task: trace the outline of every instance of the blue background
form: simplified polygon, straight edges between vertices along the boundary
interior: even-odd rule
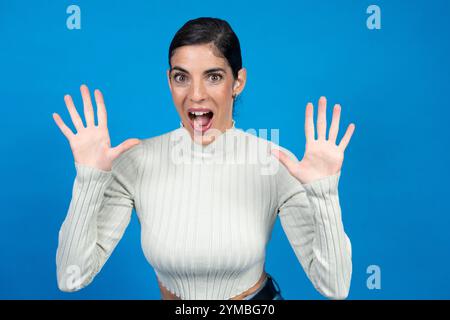
[[[62,96],[71,94],[80,113],[82,109],[79,87],[82,83],[103,90],[109,117],[109,128],[113,146],[130,137],[147,138],[178,128],[179,121],[166,80],[168,46],[174,34],[187,20],[201,16],[220,17],[230,22],[241,42],[244,65],[248,71],[248,83],[237,107],[236,126],[240,128],[280,128],[280,143],[301,158],[304,151],[304,111],[306,103],[325,95],[331,107],[335,102],[343,105],[338,142],[350,123],[356,123],[356,130],[346,151],[339,188],[344,225],[353,245],[353,275],[349,299],[450,299],[450,245],[448,188],[449,170],[449,50],[448,1],[266,1],[73,1],[0,1],[0,96],[2,151],[0,238],[0,299],[41,299],[160,299],[155,273],[143,256],[140,245],[140,230],[136,215],[112,256],[91,285],[76,293],[63,293],[57,289],[55,260],[58,232],[68,209],[75,170],[69,143],[51,118],[55,111],[73,128]],[[306,277],[278,221],[267,251],[266,270],[276,278],[286,299],[323,299]],[[381,31],[366,28],[367,8],[372,3],[381,7]],[[81,7],[81,30],[68,30],[66,9],[71,3]],[[381,267],[381,290],[369,290],[366,284],[370,264]]]

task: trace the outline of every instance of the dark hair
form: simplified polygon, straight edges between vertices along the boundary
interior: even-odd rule
[[[232,71],[234,79],[237,79],[238,75],[238,71],[242,68],[242,60],[240,44],[238,38],[227,21],[217,18],[205,17],[201,17],[187,21],[178,31],[177,31],[170,44],[168,57],[169,65],[171,68],[171,58],[178,47],[190,45],[213,43],[219,54],[221,56],[226,59]],[[234,113],[234,106],[233,108],[233,115]]]

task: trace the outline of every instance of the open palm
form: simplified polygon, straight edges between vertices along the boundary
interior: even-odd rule
[[[113,161],[126,151],[141,142],[138,138],[127,139],[116,147],[111,147],[110,138],[107,123],[107,114],[103,96],[99,89],[95,90],[94,94],[97,107],[97,113],[98,125],[95,125],[94,111],[88,87],[83,84],[80,88],[83,101],[83,106],[86,124],[85,127],[70,95],[65,95],[64,100],[72,120],[77,132],[76,134],[68,127],[57,113],[53,113],[53,118],[59,128],[69,142],[76,163],[92,167],[106,171],[110,171],[112,168]]]
[[[315,139],[315,129],[313,119],[313,107],[312,103],[307,103],[305,114],[305,121],[306,149],[302,160],[297,162],[293,160],[281,150],[273,149],[272,152],[288,170],[289,172],[303,184],[309,183],[315,180],[338,173],[341,169],[344,157],[344,152],[350,140],[355,128],[355,124],[351,123],[348,127],[339,145],[336,145],[337,134],[338,135],[341,107],[338,103],[334,107],[332,119],[328,139],[326,139],[326,131],[327,127],[326,116],[326,97],[320,97],[319,102],[317,121],[317,139]]]

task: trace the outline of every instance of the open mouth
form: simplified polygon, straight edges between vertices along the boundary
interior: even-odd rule
[[[206,131],[211,127],[214,114],[211,110],[204,108],[191,108],[189,109],[188,110],[188,115],[190,122],[191,126],[195,131],[202,132],[202,133]]]

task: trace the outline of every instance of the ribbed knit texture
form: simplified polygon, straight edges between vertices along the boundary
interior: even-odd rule
[[[146,139],[114,160],[112,171],[105,171],[75,163],[77,174],[74,181],[71,201],[67,215],[60,229],[56,258],[58,286],[62,291],[75,291],[87,286],[101,269],[122,237],[130,221],[132,209],[135,208],[141,227],[141,241],[143,252],[163,285],[182,299],[229,299],[247,290],[257,282],[264,269],[266,247],[277,215],[300,264],[315,288],[326,297],[340,299],[347,297],[352,272],[351,245],[343,227],[338,194],[338,184],[340,173],[305,184],[292,177],[286,169],[270,152],[271,147],[279,148],[289,154],[292,159],[297,159],[288,150],[232,126],[206,147],[193,142],[187,130],[182,127],[156,137]]]

